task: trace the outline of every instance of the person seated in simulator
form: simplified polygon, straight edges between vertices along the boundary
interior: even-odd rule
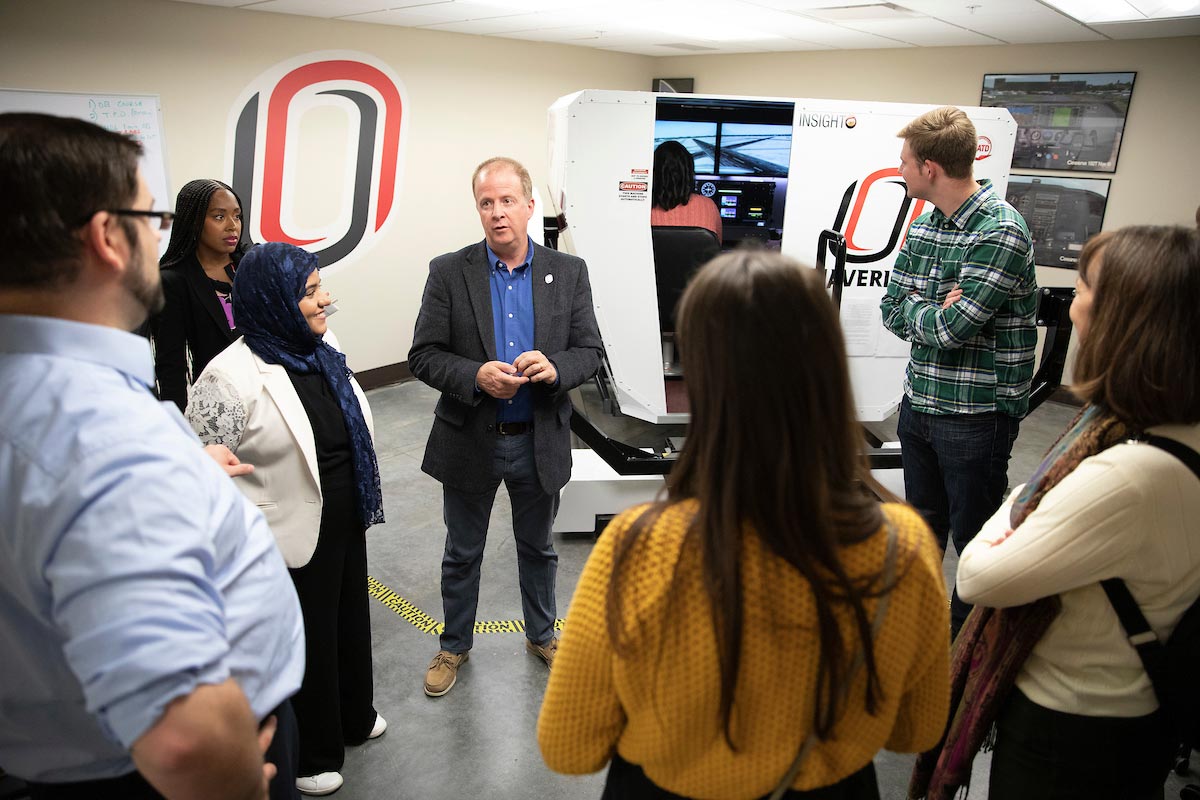
[[[949,609],[937,543],[920,515],[903,503],[876,500],[888,492],[874,484],[863,458],[838,313],[816,271],[765,251],[733,251],[701,268],[681,300],[678,329],[692,412],[688,440],[667,481],[666,499],[630,509],[612,521],[598,540],[576,587],[541,711],[537,738],[547,766],[564,774],[590,773],[611,763],[604,797],[760,798],[782,785],[788,798],[879,798],[872,758],[880,748],[917,752],[935,744],[943,732],[949,701]],[[799,366],[781,373],[775,366],[781,361]]]
[[[689,226],[702,227],[712,231],[720,242],[722,238],[722,224],[719,210],[712,200],[694,192],[695,181],[694,158],[680,142],[669,140],[658,146],[654,151],[651,226]]]

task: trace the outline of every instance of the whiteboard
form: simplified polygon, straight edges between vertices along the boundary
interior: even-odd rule
[[[144,150],[139,164],[153,196],[155,209],[168,209],[173,207],[174,199],[167,176],[165,147],[160,100],[158,95],[134,95],[91,93],[76,93],[7,89],[0,89],[0,112],[34,112],[78,118],[92,122],[111,131],[129,135],[140,143]],[[160,243],[160,256],[164,253],[170,238],[164,235]]]

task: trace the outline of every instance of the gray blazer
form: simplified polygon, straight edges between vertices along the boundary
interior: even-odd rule
[[[490,283],[490,269],[483,241],[432,260],[407,362],[415,377],[441,392],[421,469],[439,481],[460,490],[475,490],[494,479],[492,468],[495,444],[496,404],[493,398],[475,390],[475,376],[483,362],[497,360]],[[560,381],[556,387],[532,383],[534,451],[540,485],[548,494],[560,490],[570,478],[571,466],[569,421],[572,408],[567,392],[592,377],[598,368],[603,348],[595,318],[586,264],[582,259],[534,244],[533,257],[534,346],[554,363]]]

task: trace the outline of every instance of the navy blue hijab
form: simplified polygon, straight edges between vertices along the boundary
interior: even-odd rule
[[[359,509],[364,527],[384,522],[379,472],[374,448],[361,406],[350,382],[351,373],[343,355],[314,334],[298,305],[305,293],[308,278],[318,267],[317,256],[290,244],[266,243],[252,248],[242,259],[235,276],[232,297],[238,328],[250,349],[265,362],[280,365],[293,372],[302,374],[321,373],[328,383],[341,409],[351,443]]]

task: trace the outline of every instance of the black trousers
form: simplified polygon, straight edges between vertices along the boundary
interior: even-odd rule
[[[29,783],[31,800],[163,800],[162,795],[151,786],[139,772],[133,772],[116,778],[70,783],[47,784]],[[277,773],[270,785],[270,800],[301,800],[295,785],[298,741],[296,719],[290,703],[285,701],[269,715],[277,717],[277,731],[265,754],[265,761],[276,765]]]
[[[306,669],[301,688],[292,699],[300,732],[298,774],[303,777],[342,769],[345,746],[365,742],[377,716],[373,704],[373,675],[365,537],[352,486],[340,490],[324,491],[319,539],[311,561],[299,569],[290,570],[304,618],[306,641]]]
[[[1162,800],[1164,782],[1177,748],[1159,712],[1147,716],[1131,718],[1089,717],[1050,710],[1032,702],[1015,688],[997,722],[997,738],[990,769],[989,800],[1149,800]]]
[[[654,784],[646,775],[641,766],[629,762],[614,752],[601,800],[687,800],[681,796],[670,792]],[[873,763],[868,763],[865,767],[835,784],[807,791],[788,790],[783,796],[789,800],[879,800],[880,796]]]

